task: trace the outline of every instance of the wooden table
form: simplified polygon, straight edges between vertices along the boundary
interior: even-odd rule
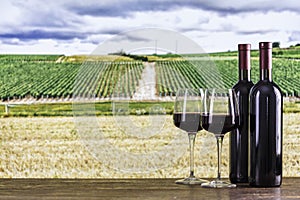
[[[283,185],[279,188],[252,188],[246,185],[231,189],[212,189],[202,188],[199,186],[191,186],[177,185],[174,183],[174,179],[0,179],[0,199],[140,199],[144,200],[151,199],[166,199],[171,200],[180,199],[257,199],[261,198],[266,199],[300,199],[300,178],[285,178],[283,181]]]

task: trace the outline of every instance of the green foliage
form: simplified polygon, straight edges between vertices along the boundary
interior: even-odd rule
[[[105,99],[115,96],[122,97],[131,98],[137,89],[144,67],[143,62],[139,61],[107,61],[93,60],[82,62],[59,62],[62,55],[0,55],[0,97],[2,101],[15,99],[32,98],[38,99],[49,98],[57,99],[62,98],[83,97]],[[164,60],[156,60],[155,70],[156,72],[157,96],[174,96],[176,92],[179,88],[186,87],[200,88],[207,87],[225,87],[230,88],[236,83],[238,78],[237,59],[237,52],[211,53],[211,61],[205,60],[202,55],[193,55],[187,56],[187,60],[179,59],[174,55],[168,55],[176,59]],[[300,64],[299,60],[300,52],[300,48],[295,47],[287,49],[283,49],[277,48],[273,49],[274,54],[273,63],[273,79],[281,88],[284,96],[300,96]],[[252,75],[253,82],[257,82],[259,77],[258,56],[258,51],[254,49],[251,53]]]
[[[0,62],[30,62],[53,62],[57,60],[60,56],[61,57],[65,55],[42,55],[44,54],[36,55],[32,55],[20,54],[16,55],[12,54],[4,54],[0,55]]]
[[[130,62],[85,62],[81,67],[77,75],[74,86],[74,92],[73,94],[77,97],[93,97],[104,98],[116,96],[119,97],[132,97],[136,89],[144,67],[143,62],[132,61]]]
[[[273,42],[272,45],[273,48],[280,48],[280,42]]]
[[[281,48],[277,47],[272,50],[273,57],[278,58],[296,58],[300,59],[300,47],[296,45],[289,48]],[[227,52],[222,52],[210,53],[209,55],[213,57],[235,57],[235,59],[238,55],[238,52],[236,51],[231,51]],[[259,57],[259,51],[254,49],[252,50],[251,51],[251,57]]]
[[[73,104],[69,102],[70,103],[47,103],[31,104],[27,105],[23,104],[15,105],[11,105],[9,114],[5,114],[5,106],[0,104],[0,117],[45,117],[66,116],[73,117],[75,113],[74,114],[73,108]],[[137,102],[131,101],[128,103],[129,109],[129,113],[127,114],[134,115],[149,115],[151,109],[157,105],[164,109],[164,113],[159,114],[173,114],[174,106],[174,102],[161,102],[151,101]],[[109,116],[113,115],[112,108],[112,101],[102,101],[104,102],[86,103],[90,106],[95,106],[95,113],[92,113],[98,116]],[[300,102],[284,102],[284,113],[300,113]],[[76,116],[81,114],[79,111],[74,111],[76,112]],[[87,113],[82,113],[83,114]]]
[[[157,91],[160,96],[174,95],[179,88],[207,88],[212,87],[231,88],[238,80],[238,63],[237,59],[228,58],[222,59],[212,58],[212,62],[196,61],[171,61],[157,62],[156,67],[158,85],[157,86]],[[281,89],[284,96],[300,96],[300,61],[295,59],[274,59],[273,60],[273,81],[278,84]],[[252,68],[251,73],[251,77],[254,83],[259,80],[259,63],[257,58],[253,58],[251,61]]]
[[[274,58],[279,58],[296,59],[300,59],[300,48],[298,47],[294,47],[292,48],[274,48],[272,53]]]
[[[64,116],[68,116],[72,117],[75,113],[76,116],[82,115],[86,115],[85,111],[77,111],[79,110],[73,111],[73,103],[69,102],[64,103],[48,103],[26,104],[9,104],[9,111],[8,115],[5,111],[5,105],[0,105],[0,117],[34,117],[38,116],[39,117]],[[129,113],[127,114],[134,115],[149,115],[150,111],[154,106],[158,105],[164,109],[164,113],[159,114],[173,114],[173,108],[174,102],[158,102],[154,101],[148,102],[146,101],[142,102],[138,102],[130,101],[128,103]],[[79,103],[75,106],[80,106],[94,107],[96,112],[89,113],[98,116],[105,115],[105,116],[109,115],[113,115],[113,102],[109,101],[103,101],[101,102],[89,102],[91,103],[86,102],[81,105]]]
[[[71,98],[74,94],[78,97],[97,97],[102,98],[111,97],[116,90],[124,96],[132,96],[136,88],[144,67],[142,62],[130,61],[132,62],[124,62],[88,61],[82,64],[74,62],[55,62],[55,58],[51,61],[37,61],[41,56],[26,56],[26,60],[24,56],[0,56],[0,76],[2,77],[0,80],[0,99],[5,100],[20,99],[32,97],[37,99],[50,98]]]
[[[72,87],[80,64],[61,63],[57,64],[53,62],[45,62],[25,61],[21,62],[3,61],[0,64],[0,76],[2,77],[0,80],[0,97],[4,100],[15,98],[23,98],[27,97],[42,98],[59,97],[71,95]]]

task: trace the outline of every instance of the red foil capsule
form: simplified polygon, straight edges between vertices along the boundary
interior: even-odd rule
[[[239,57],[239,68],[245,70],[249,70],[250,68],[250,55],[251,45],[249,44],[240,44],[238,45]]]
[[[259,43],[260,57],[260,69],[272,69],[272,43],[270,42],[261,42]]]

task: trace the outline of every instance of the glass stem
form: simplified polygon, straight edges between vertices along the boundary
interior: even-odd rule
[[[190,156],[190,177],[195,177],[194,174],[194,147],[196,135],[196,133],[188,133],[189,140]]]
[[[221,136],[216,136],[217,142],[218,158],[218,169],[217,180],[221,180],[221,159],[222,149],[223,137]]]

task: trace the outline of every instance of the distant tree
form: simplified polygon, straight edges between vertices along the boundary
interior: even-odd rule
[[[107,54],[110,55],[116,55],[125,56],[126,54],[126,52],[122,49],[116,52],[110,53]]]
[[[272,47],[275,48],[280,48],[280,42],[273,42]]]
[[[300,46],[300,43],[298,43],[295,45],[296,47]]]

